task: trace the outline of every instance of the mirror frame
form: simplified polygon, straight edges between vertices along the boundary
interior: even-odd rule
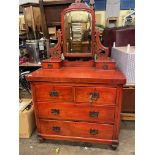
[[[88,7],[86,4],[82,3],[75,3],[71,4],[68,8],[64,9],[61,13],[61,26],[62,32],[63,48],[63,53],[65,57],[93,57],[94,55],[94,49],[95,33],[95,13],[93,9]],[[90,53],[83,53],[85,54],[77,53],[68,53],[67,50],[67,46],[65,38],[64,27],[64,18],[66,13],[70,12],[73,11],[86,11],[90,13],[92,17],[92,21],[91,25],[92,23],[91,36],[91,49]]]

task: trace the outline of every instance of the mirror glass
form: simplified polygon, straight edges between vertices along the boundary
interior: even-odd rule
[[[69,11],[71,12],[67,12],[64,17],[64,35],[65,43],[67,47],[67,51],[68,55],[70,53],[90,53],[91,51],[91,33],[92,21],[92,17],[90,13],[86,11]]]

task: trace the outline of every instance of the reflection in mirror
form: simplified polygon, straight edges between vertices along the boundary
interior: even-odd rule
[[[92,17],[90,13],[86,11],[73,11],[66,13],[64,19],[64,28],[65,40],[67,48],[67,52],[70,53],[90,53],[91,51],[91,37]]]

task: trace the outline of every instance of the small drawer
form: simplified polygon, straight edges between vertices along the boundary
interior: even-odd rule
[[[68,86],[55,86],[51,84],[43,83],[41,84],[39,84],[35,85],[35,89],[36,99],[38,101],[50,101],[57,102],[61,101],[72,102],[73,100],[73,91],[72,87]]]
[[[40,130],[41,134],[52,135],[58,135],[74,137],[94,138],[99,139],[112,139],[114,126],[113,125],[105,124],[98,124],[94,123],[80,122],[62,121],[50,120],[46,120],[40,119],[39,122],[40,126]]]
[[[105,104],[109,105],[111,104],[115,104],[116,96],[116,88],[112,88],[100,87],[77,87],[75,92],[76,92],[75,100],[80,103],[83,102],[87,102],[91,104],[102,104],[100,105]]]
[[[38,113],[38,117],[41,118],[45,118],[63,120],[72,120],[93,122],[108,123],[114,123],[114,119],[115,109],[114,107],[102,106],[89,106],[86,104],[77,104],[73,103],[69,104],[65,103],[65,104],[52,103],[46,102],[38,102],[37,105]]]

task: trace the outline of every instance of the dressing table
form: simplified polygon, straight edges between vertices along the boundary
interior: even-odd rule
[[[100,41],[99,35],[99,31],[95,29],[95,15],[94,10],[83,3],[74,3],[61,12],[61,24],[62,30],[57,33],[58,41],[55,47],[50,48],[51,55],[50,59],[42,61],[42,68],[39,69],[29,74],[27,78],[31,85],[33,102],[35,111],[37,129],[38,133],[38,137],[41,142],[46,139],[57,140],[77,141],[108,144],[112,146],[113,149],[116,149],[119,142],[120,119],[120,115],[122,99],[122,88],[126,81],[124,75],[117,69],[115,60],[108,57],[109,53],[109,49],[103,46]]]

